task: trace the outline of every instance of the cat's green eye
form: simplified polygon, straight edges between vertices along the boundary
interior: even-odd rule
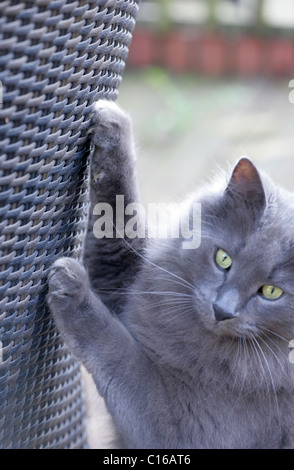
[[[232,264],[232,260],[230,256],[224,250],[220,249],[219,248],[216,254],[215,260],[218,266],[222,268],[223,269],[228,269],[230,268]]]
[[[268,285],[264,285],[261,290],[262,294],[266,299],[271,300],[275,300],[281,297],[283,293],[283,290],[280,288],[276,286]]]

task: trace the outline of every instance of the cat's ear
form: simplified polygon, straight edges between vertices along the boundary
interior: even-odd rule
[[[231,176],[231,178],[226,189],[226,193],[229,195],[238,196],[243,198],[250,203],[250,202],[257,206],[262,207],[264,206],[266,201],[265,194],[262,182],[258,171],[251,161],[251,160],[246,157],[242,157],[238,162],[235,167]]]

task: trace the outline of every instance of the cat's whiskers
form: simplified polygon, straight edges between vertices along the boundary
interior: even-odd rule
[[[173,278],[167,278],[160,276],[158,276],[158,279],[165,281],[174,283],[180,286],[185,288],[186,289],[191,290],[194,294],[195,287],[192,288],[192,287],[186,285],[182,282],[180,282],[177,280]]]
[[[257,369],[261,372],[262,372],[261,379],[262,377],[267,385],[268,394],[270,392],[270,388],[269,387],[268,382],[266,379],[266,373],[263,362],[260,356],[260,354],[257,348],[256,347],[256,341],[253,334],[250,334],[250,338],[248,338],[249,344],[250,344],[252,348],[252,352],[255,353],[256,357],[259,362],[261,369]]]
[[[240,362],[246,368],[242,367],[243,372],[243,376],[240,389],[239,389],[237,398],[236,399],[230,411],[226,417],[226,422],[225,420],[224,425],[226,425],[234,411],[235,408],[238,402],[242,396],[245,384],[247,373],[247,359],[249,359],[247,345],[246,346],[246,341],[244,337],[238,337],[237,359],[236,359],[232,372],[234,372],[240,370],[240,366],[239,368]],[[238,374],[236,372],[235,376],[234,381],[232,388],[233,389],[234,389]],[[242,355],[242,345],[243,347],[243,351],[245,351],[245,355]],[[245,365],[243,360],[243,358],[244,356],[245,358]]]
[[[125,288],[117,287],[119,288],[101,289],[95,289],[95,292],[103,294],[104,293],[110,294],[125,295],[140,295],[144,294],[157,295],[167,295],[192,298],[192,294],[173,292],[175,291],[148,291],[136,290],[132,288]]]
[[[185,313],[189,313],[190,311],[194,311],[193,296],[190,294],[182,292],[168,291],[150,291],[136,290],[132,288],[118,288],[114,289],[96,289],[96,293],[111,293],[115,295],[124,295],[139,296],[144,295],[153,296],[159,299],[154,302],[149,301],[147,305],[141,307],[142,310],[149,310],[162,307],[168,308],[169,313],[175,313],[184,315]],[[166,319],[166,322],[174,320],[172,316],[170,320]]]
[[[129,294],[134,295],[148,294],[149,295],[169,296],[175,297],[186,298],[186,297],[190,299],[192,298],[192,296],[188,294],[175,292],[171,291],[141,291],[139,290],[135,291],[131,290],[130,289]]]
[[[170,303],[172,304],[163,303],[151,306],[146,306],[146,309],[153,308],[157,308],[164,307],[164,308],[168,315],[164,315],[163,325],[167,327],[170,323],[173,326],[175,323],[175,317],[178,322],[182,317],[184,323],[186,320],[187,314],[192,313],[194,313],[194,306],[192,306],[188,301],[184,304],[185,303],[178,304]]]
[[[149,303],[145,306],[140,307],[145,310],[153,309],[157,307],[168,307],[168,312],[169,314],[173,312],[174,310],[176,313],[180,313],[179,312],[183,315],[185,313],[180,311],[179,307],[190,306],[191,306],[191,301],[190,303],[188,299],[175,299],[173,300],[169,299],[163,300],[157,302]],[[165,320],[168,321],[168,319]]]
[[[263,331],[263,328],[260,328],[262,334],[274,345],[281,354],[283,357],[287,359],[287,356],[275,342]],[[273,351],[272,351],[274,355],[282,367],[283,367],[278,358]],[[263,341],[261,337],[258,335],[259,339],[260,337],[261,341]],[[279,335],[275,335],[282,339]],[[264,343],[269,347],[266,342]],[[285,341],[288,343],[288,342],[286,339]],[[268,331],[267,328],[266,330]]]
[[[244,348],[246,351],[247,356],[251,371],[254,375],[256,374],[256,370],[253,365],[252,362],[250,348],[252,345],[251,339],[247,337],[243,337],[242,340],[243,340]],[[254,353],[255,352],[258,357],[258,354],[255,349]],[[248,343],[249,340],[249,345]],[[254,344],[253,345],[254,347]]]
[[[194,286],[187,281],[176,274],[164,268],[153,262],[137,250],[124,238],[123,239],[124,243],[138,256],[146,262],[153,266],[154,267],[166,273],[182,282],[185,286],[189,287],[194,290]],[[113,224],[113,225],[116,230],[116,227],[114,223]]]
[[[273,350],[268,344],[266,341],[264,341],[260,335],[256,335],[256,339],[257,337],[268,349],[273,355],[283,370],[284,368],[284,367],[281,362],[280,360]]]
[[[259,329],[263,331],[264,330],[274,335],[275,336],[276,336],[281,339],[287,343],[289,343],[289,340],[280,335],[273,331],[263,326],[258,328],[261,328]]]
[[[249,362],[250,365],[250,361],[248,349],[246,340],[243,336],[239,338],[240,345],[240,349],[242,352],[242,346],[243,348],[245,360],[245,364],[242,363],[244,372],[243,380],[244,382],[247,375],[247,363]],[[240,355],[241,357],[241,354]]]
[[[187,281],[176,274],[160,266],[153,262],[136,249],[130,244],[119,230],[113,220],[112,221],[110,217],[107,217],[107,218],[111,224],[112,223],[113,228],[117,234],[119,234],[122,240],[131,250],[133,252],[140,258],[154,267],[166,273],[182,282],[184,286],[188,287],[193,290],[194,290],[194,286]]]
[[[261,357],[262,357],[264,361],[264,363],[268,372],[274,396],[274,399],[278,417],[280,422],[280,412],[279,405],[277,397],[277,393],[276,388],[272,374],[269,363],[256,337],[255,337],[252,333],[251,338],[253,342],[252,344],[255,344],[258,349],[260,352],[261,356],[258,357],[260,357],[260,361],[262,364]],[[269,401],[271,404],[270,397],[271,395],[269,394]],[[265,370],[263,367],[264,373],[265,375]],[[257,349],[256,350],[258,353]]]

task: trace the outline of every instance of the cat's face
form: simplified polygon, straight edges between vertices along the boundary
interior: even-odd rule
[[[199,347],[206,358],[220,354],[230,356],[231,347],[233,358],[241,343],[247,348],[246,339],[253,353],[267,341],[266,352],[283,348],[285,358],[289,341],[294,338],[294,205],[291,197],[265,179],[262,180],[250,160],[242,159],[236,167],[226,190],[205,194],[199,198],[202,206],[201,227],[201,245],[195,250],[182,249],[180,240],[156,242],[155,250],[150,251],[149,261],[142,271],[133,292],[139,296],[131,296],[128,313],[133,333],[148,350],[179,367],[191,370],[198,361]],[[211,348],[217,348],[214,354],[210,354]]]
[[[238,170],[240,175],[233,175],[228,187],[222,198],[205,204],[202,211],[202,240],[200,248],[193,255],[186,258],[187,268],[192,274],[190,281],[197,286],[194,293],[195,303],[204,326],[209,330],[219,335],[250,337],[262,333],[279,335],[291,339],[294,333],[294,212],[284,195],[269,195],[265,193],[262,183],[256,170],[247,168],[252,162],[243,160],[244,169]]]

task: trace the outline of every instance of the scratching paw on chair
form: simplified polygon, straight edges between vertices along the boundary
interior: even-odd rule
[[[55,308],[59,309],[76,308],[84,299],[89,289],[88,276],[83,266],[77,261],[71,258],[63,257],[55,261],[50,270],[48,278],[49,293],[47,299],[50,308],[54,310]]]

